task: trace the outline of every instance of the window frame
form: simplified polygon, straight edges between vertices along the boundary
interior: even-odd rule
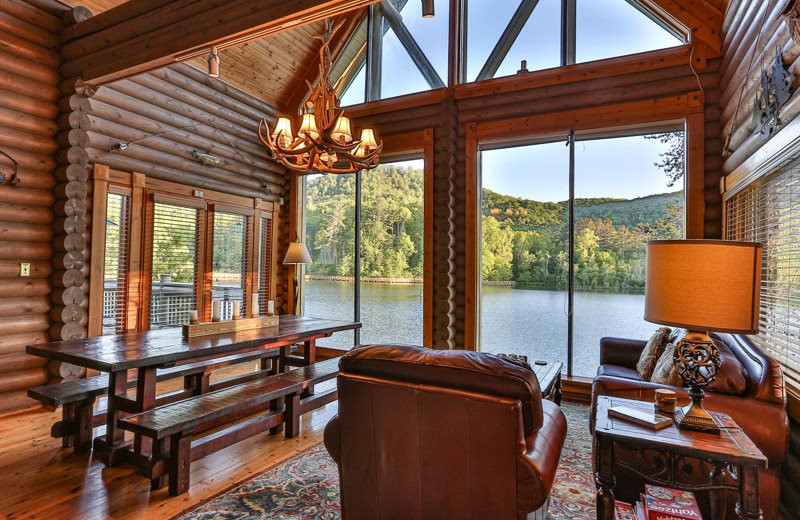
[[[468,123],[466,129],[466,253],[464,340],[464,349],[477,351],[480,339],[480,292],[481,268],[480,247],[481,242],[480,215],[480,177],[479,150],[503,145],[529,143],[535,140],[557,140],[573,132],[577,136],[625,130],[648,129],[662,125],[683,124],[686,142],[685,205],[685,235],[687,239],[704,238],[704,100],[704,94],[698,91],[676,98],[665,98],[642,102],[632,102],[595,108],[572,110],[555,117],[551,114],[477,123]]]
[[[247,246],[244,312],[249,316],[252,294],[259,288],[260,272],[258,249],[262,215],[270,217],[273,232],[270,247],[276,252],[276,234],[278,227],[277,204],[259,199],[238,196],[152,178],[140,173],[116,171],[102,164],[95,164],[93,169],[92,232],[94,239],[91,244],[91,273],[89,295],[88,336],[102,335],[103,278],[106,227],[106,205],[109,192],[130,196],[127,273],[128,277],[125,332],[140,332],[149,330],[152,258],[153,208],[156,202],[198,209],[195,291],[196,307],[201,320],[210,320],[212,283],[211,274],[213,247],[213,218],[216,211],[247,216]],[[277,257],[273,252],[270,267],[269,295],[275,299],[277,278]]]
[[[391,162],[412,159],[424,159],[424,185],[423,200],[424,224],[423,239],[424,243],[423,262],[423,346],[433,348],[433,224],[434,128],[427,128],[418,131],[391,135],[383,137],[383,147],[382,162]],[[292,192],[298,195],[291,200],[294,207],[290,214],[290,218],[293,223],[291,227],[301,240],[305,241],[305,186],[301,175],[294,174],[292,178]],[[357,318],[360,309],[356,308],[360,302],[358,287],[361,274],[354,269],[355,288],[354,301],[354,318]],[[298,296],[300,300],[298,312],[303,314],[303,300],[304,270],[301,271]],[[293,284],[296,270],[291,270],[289,277],[289,288]],[[358,200],[356,200],[356,212],[361,208]],[[353,343],[357,344],[359,335],[355,334]]]

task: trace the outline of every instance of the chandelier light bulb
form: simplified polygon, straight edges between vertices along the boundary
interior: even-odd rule
[[[299,128],[298,135],[303,136],[315,139],[319,137],[319,133],[316,124],[316,120],[314,114],[308,112],[303,115],[300,130]]]
[[[361,147],[368,151],[377,147],[378,146],[375,138],[374,131],[371,127],[362,129],[360,141],[361,141]]]
[[[273,140],[279,142],[281,146],[286,147],[293,141],[293,135],[291,127],[291,121],[285,117],[279,117],[272,135]]]
[[[350,143],[353,139],[351,129],[350,118],[341,115],[337,120],[331,135],[332,138],[343,143]]]

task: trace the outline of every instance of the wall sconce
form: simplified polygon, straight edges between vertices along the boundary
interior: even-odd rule
[[[16,187],[20,185],[20,179],[18,175],[18,171],[19,163],[8,154],[0,149],[0,154],[10,160],[13,164],[13,173],[9,180],[12,185]],[[4,172],[0,171],[0,182],[5,181],[6,175]]]
[[[431,18],[435,16],[434,0],[422,0],[422,14],[424,18]]]
[[[220,58],[217,47],[212,47],[211,53],[208,57],[208,74],[210,77],[217,78],[220,76]]]

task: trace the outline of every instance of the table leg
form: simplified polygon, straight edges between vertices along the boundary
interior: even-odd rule
[[[117,453],[124,443],[124,431],[117,427],[117,420],[122,417],[123,412],[116,409],[116,405],[114,397],[126,397],[127,389],[127,371],[109,372],[109,380],[106,428],[106,432],[104,436],[95,438],[94,443],[94,447],[101,455],[104,462],[107,466],[113,466],[117,461]]]
[[[304,342],[304,364],[307,366],[312,364],[316,362],[316,348],[315,341],[316,340],[312,339]],[[305,398],[314,394],[314,389],[313,385],[309,385],[301,394],[301,398]]]
[[[553,400],[556,405],[560,407],[562,399],[562,385],[561,374],[559,373],[556,377],[554,389],[553,394]]]
[[[741,466],[739,478],[740,482],[739,501],[736,507],[736,511],[739,517],[743,520],[764,520],[760,508],[758,484],[758,469],[754,466]]]
[[[155,405],[156,379],[156,367],[140,367],[137,372],[136,399],[136,409],[140,412],[146,411],[152,409]],[[134,451],[139,454],[150,451],[150,439],[146,438],[142,438],[140,434],[134,434]]]
[[[711,518],[726,518],[727,505],[726,507],[727,490],[721,488],[710,491],[709,496],[710,500]],[[721,463],[714,463],[714,466],[710,474],[711,485],[720,486],[724,483],[723,470],[727,464]]]
[[[597,520],[613,520],[614,516],[614,505],[615,499],[613,491],[615,484],[614,467],[615,463],[614,456],[614,443],[595,431],[595,479],[598,489],[596,496],[596,514]]]

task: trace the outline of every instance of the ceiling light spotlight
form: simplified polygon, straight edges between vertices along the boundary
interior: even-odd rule
[[[217,78],[220,76],[220,58],[217,47],[212,47],[211,53],[208,57],[208,74],[210,77]]]
[[[422,0],[422,14],[424,18],[431,18],[435,16],[434,0]]]

